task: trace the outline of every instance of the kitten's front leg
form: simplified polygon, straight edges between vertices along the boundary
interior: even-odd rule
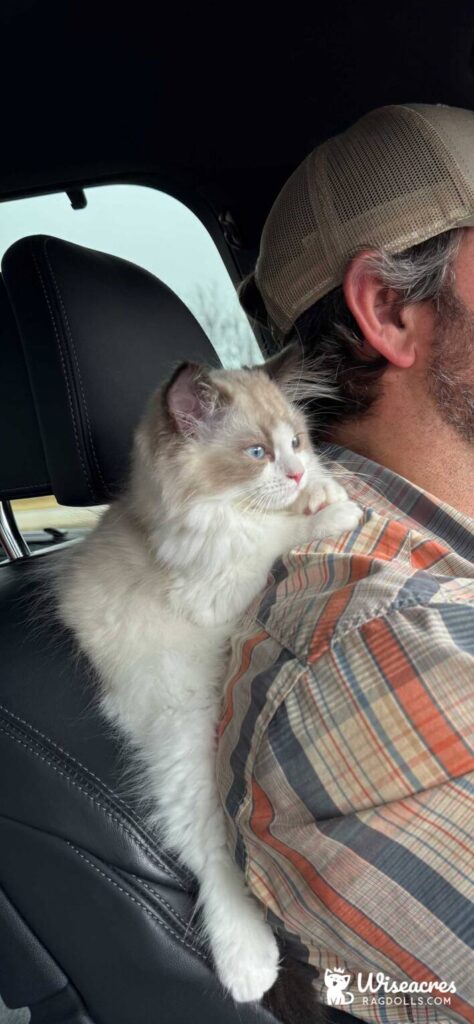
[[[315,474],[304,488],[292,508],[296,513],[314,514],[325,506],[337,503],[350,501],[348,495],[344,487],[335,480],[328,474]]]
[[[166,843],[196,876],[199,883],[199,902],[218,977],[225,988],[237,1002],[260,1000],[277,979],[279,955],[277,944],[271,929],[265,921],[263,910],[247,889],[243,875],[234,863],[227,848],[224,814],[219,798],[215,774],[215,723],[218,715],[208,706],[200,706],[167,716],[165,720],[157,724],[154,745],[156,753],[149,752],[159,811],[159,822],[164,829]]]
[[[363,511],[356,503],[346,500],[328,505],[315,514],[294,516],[289,544],[293,546],[297,544],[308,544],[315,540],[340,536],[355,529],[359,524],[363,516]]]
[[[314,539],[328,537],[334,537],[353,530],[359,525],[363,517],[363,511],[355,502],[347,500],[330,503],[320,511],[309,517],[311,523],[310,532]]]
[[[262,909],[247,889],[242,875],[225,850],[221,849],[219,855],[211,858],[201,878],[200,891],[206,930],[210,940],[217,973],[223,986],[237,1002],[259,1001],[274,984],[278,974],[279,952],[276,940],[270,927],[265,921]]]
[[[338,482],[328,475],[314,477],[304,489],[291,510],[298,513],[299,520],[303,512],[308,521],[299,523],[299,530],[302,540],[309,540],[332,536],[336,536],[354,529],[359,525],[363,515],[361,508],[354,502],[350,500],[346,491]]]

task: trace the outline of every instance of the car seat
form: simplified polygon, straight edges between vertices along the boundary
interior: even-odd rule
[[[53,549],[34,557],[21,557],[0,566],[0,993],[8,1007],[29,1006],[33,1024],[201,1024],[263,1024],[274,1019],[262,1006],[233,1003],[217,981],[196,913],[196,884],[187,871],[161,848],[158,838],[145,827],[141,808],[124,784],[124,745],[97,712],[92,672],[56,619],[43,583],[62,550]],[[201,327],[178,297],[153,275],[125,261],[51,237],[37,236],[19,240],[4,254],[0,292],[0,364],[6,399],[1,408],[0,498],[5,502],[18,497],[52,494],[64,505],[86,506],[109,503],[125,482],[132,432],[149,394],[182,358],[218,364],[217,357]]]

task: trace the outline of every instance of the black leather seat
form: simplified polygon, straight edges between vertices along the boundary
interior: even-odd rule
[[[0,414],[0,495],[5,498],[28,498],[50,492],[50,483],[38,427],[38,423],[29,383],[26,365],[14,317],[4,283],[0,276],[0,381],[1,391]]]
[[[85,660],[78,659],[69,639],[57,623],[42,583],[62,551],[56,551],[0,567],[0,993],[9,1007],[30,1005],[33,1023],[104,1024],[247,1024],[274,1020],[261,1006],[234,1005],[215,979],[195,910],[194,880],[161,849],[157,838],[144,827],[140,808],[124,785],[124,749],[96,711],[94,682]],[[217,358],[201,328],[178,298],[150,274],[126,262],[52,238],[37,237],[20,240],[5,255],[2,267],[7,294],[0,293],[0,340],[6,365],[16,367],[9,400],[17,418],[13,433],[7,433],[12,413],[2,408],[0,426],[7,441],[0,454],[0,498],[53,492],[63,504],[87,505],[108,502],[124,482],[132,431],[149,393],[183,357],[214,363]]]

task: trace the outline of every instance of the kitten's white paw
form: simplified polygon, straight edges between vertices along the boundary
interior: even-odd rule
[[[224,957],[216,957],[216,969],[221,982],[236,1002],[260,1001],[263,996],[274,984],[278,974],[279,952],[275,938],[269,926],[262,920],[252,922],[252,928],[235,941],[231,952]]]
[[[348,501],[348,495],[344,488],[336,481],[331,478],[324,481],[324,483],[318,485],[309,493],[308,509],[310,513],[314,514],[322,507],[330,504]]]
[[[344,500],[331,504],[331,508],[327,508],[320,514],[330,516],[328,530],[328,536],[335,536],[355,529],[359,524],[363,517],[363,510],[353,501]]]

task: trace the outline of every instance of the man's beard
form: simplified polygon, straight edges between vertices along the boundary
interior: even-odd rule
[[[464,441],[474,444],[474,315],[455,294],[451,286],[447,286],[442,292],[436,319],[431,361],[428,370],[428,381],[430,393],[443,420],[449,424]]]

